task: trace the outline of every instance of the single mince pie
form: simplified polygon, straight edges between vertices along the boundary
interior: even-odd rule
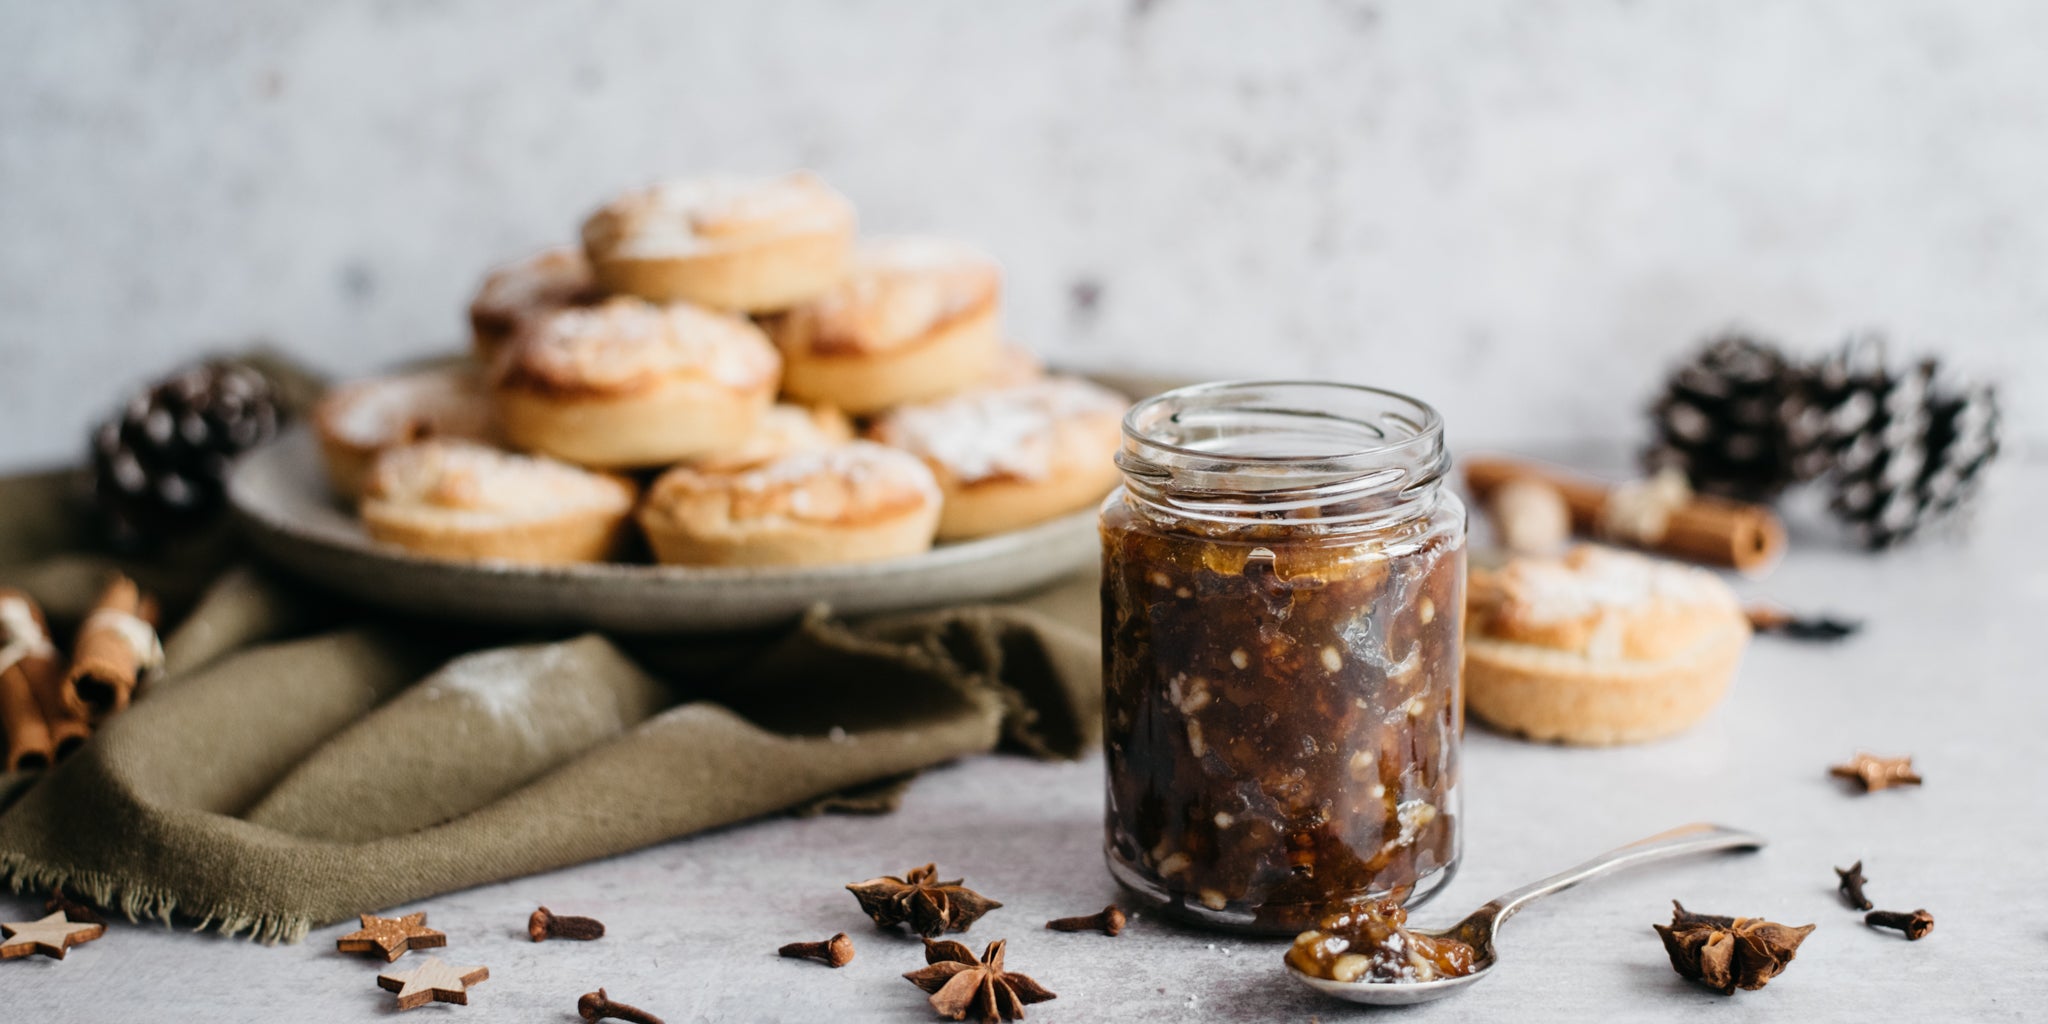
[[[724,468],[677,466],[653,483],[638,518],[657,559],[670,564],[741,566],[823,564],[878,561],[921,552],[931,547],[939,515],[940,492],[929,470],[913,455],[866,441],[852,441],[828,448],[799,452],[748,466]]]
[[[496,432],[490,404],[477,369],[467,364],[435,368],[351,382],[329,391],[316,406],[312,415],[331,485],[337,494],[352,500],[360,495],[365,478],[378,454],[391,448],[434,437],[489,441]]]
[[[1579,545],[1560,557],[1517,556],[1498,569],[1473,572],[1468,642],[1468,703],[1473,715],[1493,726],[1534,739],[1586,745],[1639,742],[1681,732],[1707,715],[1721,701],[1749,641],[1752,629],[1732,589],[1716,575],[1703,569],[1600,546]]]
[[[1119,443],[1121,419],[1129,404],[1124,396],[1078,378],[1049,377],[1008,387],[978,390],[938,401],[898,408],[874,422],[868,436],[922,457],[937,476],[946,498],[938,535],[945,540],[970,538],[1013,530],[1095,505],[1113,486],[1118,476],[1113,458]]]
[[[854,414],[866,414],[907,402],[929,400],[956,393],[991,377],[1003,355],[999,322],[1001,273],[993,258],[971,247],[941,239],[908,237],[863,242],[856,248],[847,275],[825,293],[766,322],[786,361],[785,391],[802,400],[832,403]]]
[[[633,483],[620,477],[589,471],[550,458],[512,454],[467,441],[432,440],[385,451],[377,460],[365,484],[360,514],[368,534],[378,540],[436,558],[554,564],[608,560],[617,555],[637,495]]]
[[[729,311],[764,312],[788,308],[822,293],[841,277],[857,219],[851,202],[814,175],[800,172],[769,178],[706,177],[659,182],[628,191],[592,215],[582,228],[584,246],[599,283],[608,291],[636,295],[656,302],[685,301]]]
[[[529,319],[499,367],[493,391],[498,418],[507,439],[519,447],[588,466],[618,468],[657,466],[732,449],[746,441],[772,404],[780,371],[780,359],[759,329],[745,319],[681,303],[659,305],[629,297],[615,297],[595,306],[566,308]]]

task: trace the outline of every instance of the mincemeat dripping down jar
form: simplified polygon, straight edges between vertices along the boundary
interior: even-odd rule
[[[1370,387],[1308,382],[1225,382],[1180,389],[1145,400],[1128,413],[1118,462],[1125,481],[1101,508],[1107,862],[1118,882],[1151,908],[1191,923],[1253,933],[1294,934],[1337,905],[1391,896],[1414,904],[1449,880],[1460,851],[1458,772],[1465,565],[1465,507],[1443,484],[1448,462],[1439,413],[1416,399]]]

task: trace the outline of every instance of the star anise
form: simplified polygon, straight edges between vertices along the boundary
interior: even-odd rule
[[[1005,939],[991,942],[978,960],[967,946],[955,941],[925,939],[927,966],[903,976],[930,994],[930,1003],[937,1012],[953,1020],[964,1020],[971,1014],[986,1024],[1024,1019],[1024,1005],[1055,999],[1056,995],[1025,975],[1004,971]]]
[[[1692,914],[1675,900],[1672,925],[1652,925],[1662,939],[1676,972],[1730,995],[1738,988],[1758,990],[1785,969],[1814,925],[1794,927],[1753,918]]]
[[[934,863],[910,871],[903,877],[885,876],[846,886],[880,928],[907,922],[915,932],[929,939],[949,931],[966,931],[979,917],[1003,905],[964,887],[961,880],[937,881]]]

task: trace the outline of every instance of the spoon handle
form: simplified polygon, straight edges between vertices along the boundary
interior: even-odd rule
[[[1467,921],[1494,929],[1531,902],[1615,871],[1689,855],[1730,850],[1753,850],[1766,846],[1766,840],[1752,833],[1706,823],[1696,823],[1679,827],[1612,850],[1559,873],[1504,894],[1474,913]]]

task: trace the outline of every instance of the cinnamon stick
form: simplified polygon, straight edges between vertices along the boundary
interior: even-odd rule
[[[68,708],[96,722],[127,707],[143,675],[161,665],[162,653],[154,628],[157,616],[156,602],[131,580],[118,574],[109,582],[80,629],[69,674],[63,685],[62,701]]]
[[[51,641],[46,617],[38,604],[25,592],[0,587],[0,648],[17,636],[32,650],[15,663],[27,678],[27,686],[35,699],[49,733],[54,759],[61,760],[70,755],[90,737],[91,727],[85,716],[70,709],[62,699],[65,674],[56,650]]]
[[[1784,527],[1775,514],[1765,506],[1694,494],[1666,509],[1658,529],[1619,535],[1602,527],[1609,522],[1610,503],[1616,494],[1615,486],[1536,462],[1502,458],[1477,457],[1465,461],[1466,484],[1479,504],[1488,503],[1494,491],[1512,480],[1535,479],[1556,488],[1565,499],[1575,532],[1628,543],[1676,558],[1758,574],[1779,558],[1787,541]]]
[[[17,590],[0,591],[0,732],[5,738],[5,771],[46,769],[56,758],[50,729],[32,686],[33,673],[40,667],[54,668],[55,652],[49,641],[45,622],[31,598]]]

